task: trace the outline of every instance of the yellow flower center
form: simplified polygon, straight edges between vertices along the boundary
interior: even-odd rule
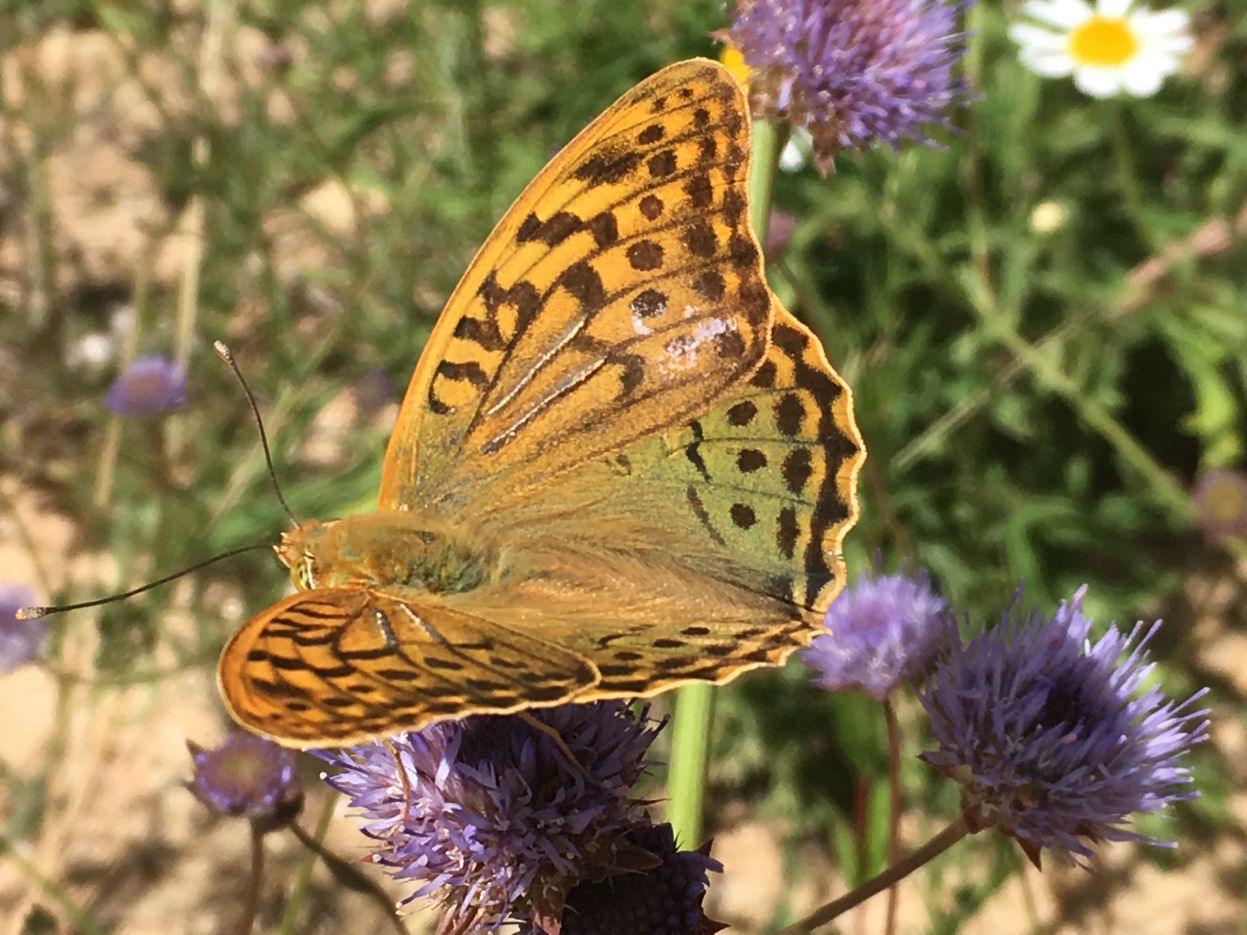
[[[743,87],[748,87],[750,73],[750,69],[745,60],[742,53],[734,46],[729,43],[720,51],[720,61]]]
[[[1127,20],[1122,17],[1107,17],[1096,14],[1072,30],[1069,35],[1069,53],[1078,64],[1102,66],[1119,66],[1130,60],[1137,53],[1139,44]]]

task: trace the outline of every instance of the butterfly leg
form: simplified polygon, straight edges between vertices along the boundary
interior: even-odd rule
[[[405,828],[410,814],[411,804],[411,788],[410,779],[402,761],[399,750],[391,740],[386,739],[382,741],[389,752],[394,761],[397,776],[400,783],[402,795],[402,807],[399,824],[393,829],[396,833]]]
[[[569,762],[575,770],[587,779],[591,778],[588,772],[569,748],[560,733],[553,727],[539,720],[527,711],[519,711],[516,715],[530,726],[544,734],[553,741],[557,748]]]

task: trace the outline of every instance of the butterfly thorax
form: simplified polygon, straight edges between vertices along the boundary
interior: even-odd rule
[[[436,593],[470,591],[497,577],[498,564],[497,550],[468,539],[461,531],[423,521],[415,514],[404,511],[381,511],[329,521],[309,520],[283,535],[275,550],[280,560],[290,569],[291,580],[300,591],[315,588],[404,586]]]

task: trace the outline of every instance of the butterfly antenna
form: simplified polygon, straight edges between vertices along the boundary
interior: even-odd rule
[[[67,611],[97,606],[129,598],[201,569],[222,560],[250,551],[270,548],[270,543],[260,543],[233,549],[208,558],[176,572],[127,591],[96,599],[53,606],[32,606],[20,608],[16,614],[17,619],[22,620],[36,619]]]
[[[265,428],[257,402],[230,350],[224,343],[218,340],[213,345],[215,351],[232,370],[242,387],[253,413],[258,430],[268,472],[273,488],[282,507],[293,524],[297,526],[300,522],[289,506],[280,488],[273,462]]]

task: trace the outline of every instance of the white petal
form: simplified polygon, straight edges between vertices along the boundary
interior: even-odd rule
[[[1068,44],[1068,39],[1066,35],[1058,33],[1028,23],[1018,23],[1011,26],[1008,31],[1009,37],[1017,44],[1027,50],[1034,51],[1055,51],[1064,50]]]
[[[794,139],[789,139],[781,152],[778,161],[778,167],[782,170],[788,172],[794,172],[803,168],[806,163],[806,157]]]
[[[1063,30],[1067,30],[1084,22],[1093,15],[1093,9],[1083,0],[1027,0],[1022,7],[1022,15]]]
[[[1126,92],[1136,97],[1146,97],[1154,95],[1161,87],[1166,73],[1156,67],[1156,62],[1146,58],[1136,58],[1122,67],[1120,71],[1121,85]]]
[[[1190,21],[1188,15],[1178,8],[1156,12],[1141,10],[1131,17],[1131,26],[1141,33],[1148,35],[1180,34],[1184,35],[1189,31]]]
[[[1074,82],[1078,89],[1087,95],[1098,98],[1112,97],[1120,92],[1122,86],[1120,69],[1091,66],[1085,66],[1076,70],[1074,74]]]
[[[1194,39],[1188,36],[1170,36],[1166,37],[1143,37],[1142,45],[1147,54],[1161,54],[1180,58],[1190,51],[1194,44]]]
[[[1184,57],[1163,51],[1147,50],[1145,54],[1138,57],[1143,61],[1153,70],[1163,78],[1179,73],[1183,70]],[[1126,64],[1132,67],[1134,61]]]
[[[1056,53],[1036,52],[1024,49],[1019,54],[1019,58],[1023,65],[1035,73],[1044,77],[1056,78],[1069,76],[1073,71],[1075,64],[1072,58],[1066,54]]]
[[[1133,0],[1098,0],[1097,7],[1097,13],[1105,17],[1110,17],[1115,18],[1124,17],[1129,11],[1133,4]]]

